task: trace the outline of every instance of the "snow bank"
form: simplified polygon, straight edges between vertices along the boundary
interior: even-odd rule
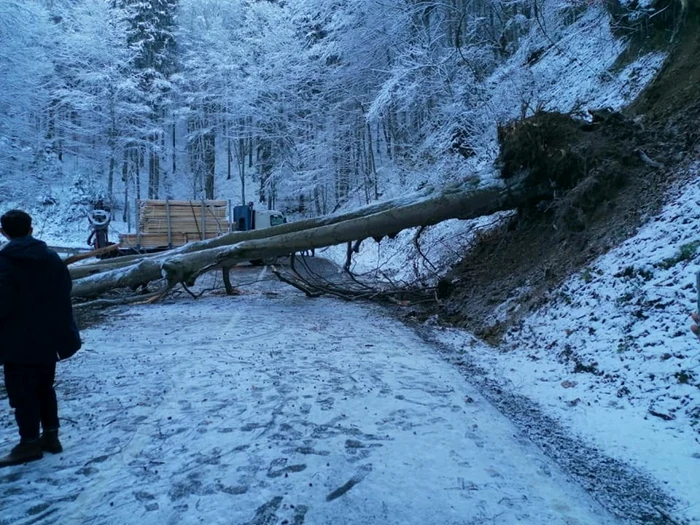
[[[493,377],[515,391],[532,399],[569,426],[572,431],[640,469],[650,473],[686,504],[688,519],[700,521],[700,354],[700,342],[690,331],[689,313],[697,309],[695,276],[700,260],[700,233],[697,228],[700,218],[700,163],[693,166],[694,176],[676,191],[661,214],[652,220],[633,237],[569,279],[551,294],[549,303],[507,332],[501,347],[494,349],[451,331],[444,331],[440,337],[456,351],[467,352],[489,365]]]

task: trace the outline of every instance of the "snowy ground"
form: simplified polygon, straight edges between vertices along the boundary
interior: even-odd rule
[[[492,348],[457,330],[437,329],[434,337],[449,346],[451,359],[478,363],[482,372],[507,391],[526,397],[586,442],[654,477],[668,493],[678,498],[678,518],[700,524],[700,342],[691,334],[689,313],[698,309],[695,274],[698,270],[700,240],[697,225],[700,220],[700,183],[695,175],[675,191],[662,214],[652,219],[637,235],[604,256],[552,292],[548,304],[511,329],[500,348]],[[505,316],[517,304],[502,305]],[[700,175],[700,164],[690,170]]]
[[[576,525],[617,523],[472,387],[432,346],[376,307],[342,303],[332,299],[308,299],[295,290],[265,279],[234,298],[209,294],[196,301],[186,296],[168,303],[113,310],[109,320],[84,332],[85,346],[73,359],[59,365],[58,388],[65,453],[1,471],[0,523],[123,524],[209,523],[234,524],[426,524],[539,523]],[[9,410],[0,412],[3,448],[13,445],[16,431]]]
[[[648,523],[700,523],[700,343],[690,335],[688,315],[695,305],[700,188],[696,182],[681,188],[664,215],[551,294],[551,303],[510,332],[501,348],[490,348],[463,332],[427,326],[423,340],[376,308],[323,299],[309,300],[294,290],[259,283],[237,297],[208,296],[145,307],[132,307],[113,314],[110,322],[85,332],[86,346],[74,359],[59,365],[59,392],[65,453],[1,472],[0,524],[222,523],[229,524],[489,524],[615,524],[581,487],[605,491],[596,496],[618,512],[649,495],[643,487],[626,502],[619,499],[637,479],[678,499],[672,520],[658,511],[650,494]],[[553,109],[625,106],[659,69],[663,55],[651,54],[611,71],[620,45],[612,43],[607,21],[590,12],[558,46],[547,51],[525,79],[520,97]],[[356,271],[380,268],[397,280],[444,271],[472,240],[474,229],[464,221],[447,221],[425,232],[423,247],[431,264],[414,252],[411,231],[377,245],[368,240],[356,260]],[[82,212],[42,204],[34,210],[38,235],[52,243],[82,246],[89,232]],[[0,443],[7,450],[15,441],[14,422],[4,399],[0,415]],[[506,92],[491,97],[508,114],[517,114],[511,86],[493,76]],[[56,188],[61,206],[70,200],[62,185]],[[325,252],[342,262],[345,247]],[[600,479],[584,482],[598,464]],[[521,68],[525,57],[515,57],[510,69]],[[505,68],[507,78],[521,78]]]
[[[633,238],[600,258],[551,292],[546,305],[512,328],[499,348],[489,347],[463,331],[432,326],[422,330],[428,340],[445,345],[443,355],[463,371],[496,406],[524,429],[534,421],[540,426],[528,436],[554,458],[565,445],[556,450],[557,431],[580,438],[581,455],[562,459],[562,466],[585,486],[592,470],[579,464],[585,455],[603,454],[627,466],[627,473],[653,479],[661,491],[677,499],[671,523],[700,523],[700,342],[691,334],[689,314],[698,309],[696,279],[700,261],[700,163],[696,163],[668,197],[668,204],[658,217],[649,217],[649,221]],[[447,221],[427,230],[421,238],[422,251],[433,264],[426,263],[411,244],[412,232],[404,232],[393,241],[385,239],[379,246],[368,241],[355,259],[356,272],[379,268],[396,279],[412,279],[417,272],[430,276],[432,266],[445,272],[454,253],[470,245],[477,225],[463,221]],[[505,320],[520,307],[517,300],[494,306],[494,316]],[[540,433],[542,420],[562,426],[552,433]],[[628,503],[611,498],[607,506],[622,511]],[[620,497],[634,490],[606,486]],[[343,255],[328,251],[340,262]],[[655,511],[650,500],[650,519]]]

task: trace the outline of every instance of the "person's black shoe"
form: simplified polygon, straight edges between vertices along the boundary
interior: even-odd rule
[[[53,454],[57,454],[63,452],[63,448],[61,443],[58,437],[58,430],[45,430],[42,434],[40,440],[41,444],[41,448],[44,452],[48,452]]]
[[[38,460],[43,457],[41,442],[38,438],[30,441],[26,440],[22,440],[19,444],[12,448],[8,455],[0,459],[0,468],[10,466],[17,465],[32,461]]]

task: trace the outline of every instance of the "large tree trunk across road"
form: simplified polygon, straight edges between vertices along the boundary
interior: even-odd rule
[[[71,271],[74,278],[73,297],[94,297],[116,288],[134,288],[165,277],[170,286],[190,280],[207,271],[231,266],[239,262],[288,255],[295,252],[334,245],[367,238],[381,238],[412,227],[433,225],[448,219],[469,219],[516,207],[533,194],[520,185],[514,184],[509,187],[499,186],[471,189],[456,185],[440,189],[426,189],[414,195],[368,206],[345,214],[301,221],[251,232],[236,232],[213,239],[193,243],[156,255],[75,268]]]
[[[81,279],[87,276],[133,265],[139,262],[151,259],[161,261],[165,258],[175,255],[184,254],[230,245],[254,239],[262,239],[342,222],[404,206],[410,203],[427,198],[437,190],[430,187],[407,196],[372,204],[350,212],[292,222],[266,229],[230,233],[211,239],[192,242],[180,247],[164,252],[153,254],[130,255],[97,263],[69,268],[73,280]]]

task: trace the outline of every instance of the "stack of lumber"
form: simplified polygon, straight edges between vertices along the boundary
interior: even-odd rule
[[[127,248],[149,249],[175,247],[193,241],[214,238],[229,231],[229,223],[228,219],[229,205],[226,200],[185,201],[181,200],[143,200],[137,202],[138,214],[138,233],[132,233],[120,236],[120,246]]]

